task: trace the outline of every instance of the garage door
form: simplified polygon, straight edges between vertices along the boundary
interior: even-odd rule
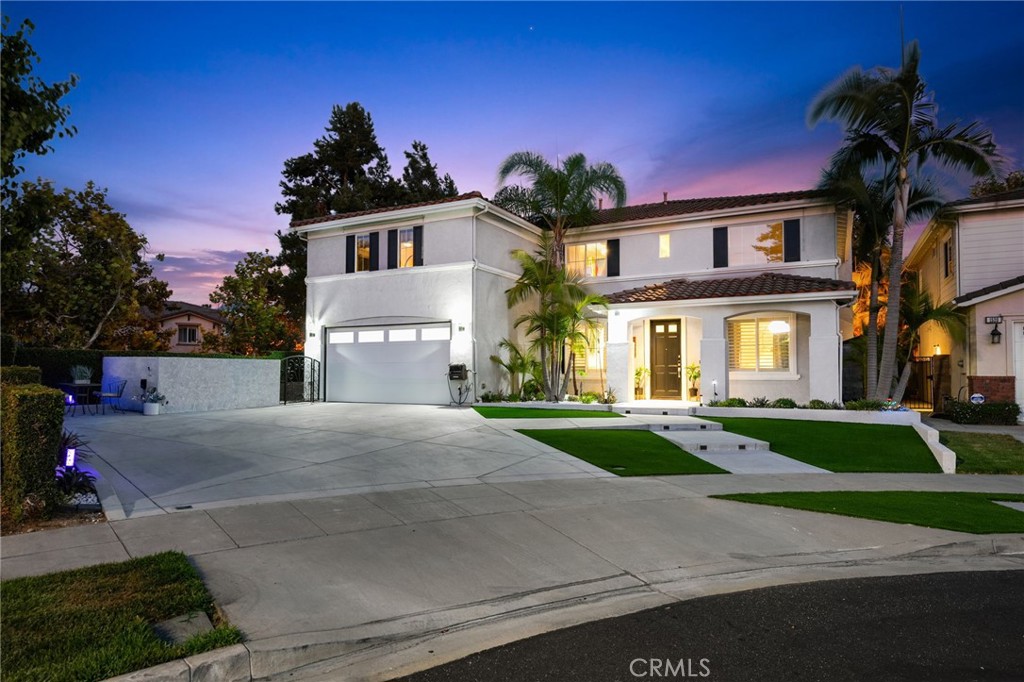
[[[327,328],[326,377],[326,400],[338,402],[408,403],[421,404],[447,404],[450,400],[447,376],[450,353],[451,327],[449,323],[416,325]]]

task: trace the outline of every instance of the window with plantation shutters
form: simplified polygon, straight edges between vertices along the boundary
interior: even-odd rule
[[[794,367],[791,339],[795,329],[795,317],[790,315],[775,314],[750,316],[729,320],[727,328],[729,367],[730,371],[762,373],[790,373]]]

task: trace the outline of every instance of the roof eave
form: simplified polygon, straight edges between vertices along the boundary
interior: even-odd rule
[[[834,206],[837,202],[826,197],[816,197],[775,203],[752,204],[724,209],[688,213],[680,213],[657,217],[587,225],[581,226],[581,229],[594,230],[610,230],[614,229],[652,226],[672,222],[696,222],[717,218],[765,213],[823,206]]]
[[[797,301],[834,300],[851,300],[856,298],[858,291],[854,289],[818,292],[807,292],[788,294],[777,294],[742,296],[728,296],[694,299],[670,299],[642,302],[609,303],[609,307],[622,308],[638,308],[667,305],[680,305],[698,307],[752,303],[781,303]]]

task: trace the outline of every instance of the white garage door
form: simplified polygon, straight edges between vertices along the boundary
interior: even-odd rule
[[[435,324],[363,327],[339,327],[327,329],[326,376],[326,400],[338,402],[406,403],[419,404],[447,404],[450,400],[447,376],[450,354],[451,327],[449,323]]]

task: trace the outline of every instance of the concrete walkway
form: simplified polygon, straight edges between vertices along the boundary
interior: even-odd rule
[[[246,644],[149,671],[147,680],[186,679],[195,666],[221,665],[219,679],[386,679],[540,632],[701,595],[816,579],[964,570],[1024,568],[1024,536],[981,536],[711,499],[718,493],[800,490],[907,490],[1024,492],[1024,477],[926,474],[782,474],[617,478],[464,410],[404,406],[306,405],[232,412],[145,418],[135,415],[69,419],[102,455],[94,460],[124,503],[119,519],[107,523],[3,538],[0,577],[32,575],[175,549],[189,553],[227,617],[247,634]]]
[[[1024,425],[1019,424],[1002,426],[998,425],[980,425],[958,424],[946,419],[924,418],[921,423],[940,431],[968,432],[975,433],[1000,434],[1009,435],[1024,443]]]

